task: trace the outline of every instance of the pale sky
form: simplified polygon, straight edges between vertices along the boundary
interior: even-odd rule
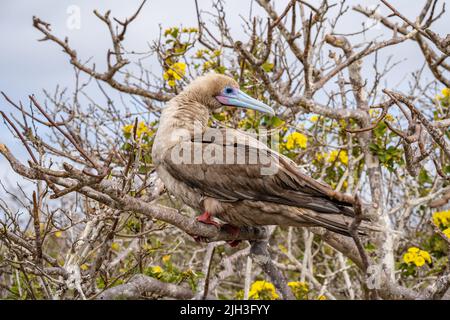
[[[72,47],[77,49],[78,55],[84,59],[92,57],[100,68],[104,67],[105,53],[110,46],[110,40],[107,30],[101,21],[92,14],[93,9],[97,9],[102,13],[108,9],[112,9],[112,15],[121,18],[128,16],[135,11],[139,4],[140,0],[83,0],[79,1],[55,0],[1,0],[0,5],[0,37],[1,41],[0,60],[0,89],[16,100],[28,101],[26,96],[33,93],[42,98],[42,89],[53,90],[57,84],[70,87],[73,83],[73,69],[66,56],[53,42],[37,42],[41,34],[32,27],[32,16],[35,15],[50,23],[55,34],[61,37],[68,36]],[[149,41],[157,38],[160,24],[163,28],[177,25],[196,26],[196,18],[194,0],[150,0],[143,9],[142,13],[129,29],[125,44],[127,48],[139,51],[145,50]],[[399,46],[395,46],[395,53],[387,49],[383,51],[384,58],[393,54],[395,60],[407,59],[397,67],[392,76],[392,84],[397,82],[421,66],[424,61],[416,45],[410,42]],[[237,41],[242,34],[242,21],[239,15],[248,16],[251,0],[228,0],[226,6],[228,20]],[[414,18],[424,4],[424,0],[405,1],[401,0],[389,1],[407,17]],[[4,143],[15,152],[19,153],[22,159],[26,159],[24,151],[18,142],[11,137],[4,124],[0,122],[0,143]],[[359,29],[364,18],[361,14],[350,13],[348,18],[341,21],[339,32],[353,32]],[[71,30],[67,27],[68,9],[73,4],[81,9],[81,22],[80,29]],[[13,182],[17,180],[11,174],[11,170],[5,160],[0,155],[0,180]],[[432,29],[442,35],[449,33],[448,24],[450,17],[448,12]],[[379,1],[351,0],[348,5],[361,4],[374,7]],[[0,109],[7,112],[12,109],[0,99]],[[199,0],[200,6],[207,9],[210,5],[210,0]],[[253,14],[262,13],[258,5],[253,2]],[[276,2],[279,13],[283,9],[285,0]],[[389,34],[383,26],[372,34],[368,33],[368,38],[381,31]],[[381,15],[390,11],[381,4]]]

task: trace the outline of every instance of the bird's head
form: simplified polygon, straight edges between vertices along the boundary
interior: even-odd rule
[[[273,115],[275,114],[273,109],[269,106],[251,97],[242,91],[241,91],[237,82],[233,78],[220,74],[211,73],[197,78],[186,88],[186,92],[195,97],[195,99],[207,107],[211,110],[215,110],[225,106],[231,106],[255,110]]]

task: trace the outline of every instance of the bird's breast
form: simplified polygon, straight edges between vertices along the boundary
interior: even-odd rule
[[[159,178],[161,179],[169,193],[178,198],[182,201],[187,205],[195,209],[200,210],[202,206],[202,195],[196,190],[189,186],[183,182],[178,180],[174,177],[165,169],[163,164],[156,165],[156,170]]]

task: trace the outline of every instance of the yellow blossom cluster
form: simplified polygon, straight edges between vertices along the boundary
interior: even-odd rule
[[[138,138],[138,139],[144,136],[144,135],[151,136],[153,132],[151,130],[145,123],[146,122],[142,121],[138,123],[136,130],[136,138]],[[124,134],[124,135],[131,136],[133,133],[134,128],[134,124],[128,124],[123,127],[122,130]]]
[[[448,229],[443,230],[443,234],[448,238],[450,238],[450,228],[446,228]]]
[[[426,263],[431,263],[431,257],[429,253],[416,247],[410,247],[407,251],[403,256],[403,261],[408,264],[413,264],[420,268],[422,266]]]
[[[151,269],[152,273],[154,273],[156,275],[160,275],[163,271],[163,269],[159,266],[153,266]]]
[[[347,165],[348,163],[348,155],[346,150],[340,150],[342,151],[336,150],[334,150],[329,153],[318,153],[315,158],[319,161],[324,160],[330,163],[333,163],[338,159],[342,164]]]
[[[292,291],[294,295],[297,299],[302,299],[302,300],[307,298],[307,295],[309,291],[309,287],[307,283],[299,281],[296,281],[292,282],[288,282],[288,285]]]
[[[312,122],[317,122],[319,120],[319,116],[317,115],[312,115],[309,120]]]
[[[448,211],[443,211],[434,213],[433,216],[433,221],[435,225],[439,228],[443,230],[444,235],[450,238],[450,210],[446,210]]]
[[[450,227],[450,210],[446,210],[448,211],[443,211],[434,213],[433,216],[433,221],[435,225],[441,228],[445,228]]]
[[[279,295],[277,294],[274,286],[272,283],[264,281],[265,280],[258,280],[253,283],[250,288],[249,295],[249,299],[258,300],[274,300],[279,299]]]
[[[164,30],[164,36],[173,35],[178,35],[180,31],[183,33],[194,33],[198,32],[198,29],[194,27],[186,28],[188,27],[184,27],[180,30],[178,27],[174,27],[172,28],[168,28]]]
[[[198,29],[194,27],[186,28],[185,26],[183,29],[182,27],[182,32],[187,33],[194,33],[198,32]]]
[[[169,86],[173,87],[177,84],[176,83],[177,80],[181,80],[184,76],[186,72],[186,64],[182,62],[175,62],[167,68],[163,75],[164,80],[166,80]]]
[[[438,94],[436,96],[436,100],[440,101],[445,100],[450,98],[450,88],[443,88],[441,92],[442,96]]]
[[[301,289],[302,290],[309,290],[308,284],[304,282],[299,281],[295,281],[293,282],[288,282],[288,286],[294,291],[295,290]]]
[[[286,149],[291,150],[297,147],[299,147],[305,149],[307,145],[308,138],[305,135],[298,132],[294,132],[288,136],[286,140]]]

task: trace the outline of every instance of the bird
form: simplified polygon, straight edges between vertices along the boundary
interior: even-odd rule
[[[274,110],[266,104],[253,98],[240,89],[239,83],[231,77],[216,73],[208,73],[193,80],[177,95],[167,102],[162,110],[152,149],[152,158],[157,174],[164,184],[167,191],[190,207],[202,213],[195,218],[200,222],[218,227],[226,226],[225,230],[235,234],[242,227],[250,226],[254,227],[274,225],[300,227],[321,227],[344,236],[351,236],[350,225],[354,221],[355,213],[351,196],[339,198],[329,185],[315,180],[303,173],[293,161],[274,150],[252,135],[239,130],[225,127],[215,128],[209,125],[212,113],[226,106],[253,110],[274,115]],[[364,234],[369,228],[364,220],[357,231]],[[221,225],[216,219],[226,223]]]

